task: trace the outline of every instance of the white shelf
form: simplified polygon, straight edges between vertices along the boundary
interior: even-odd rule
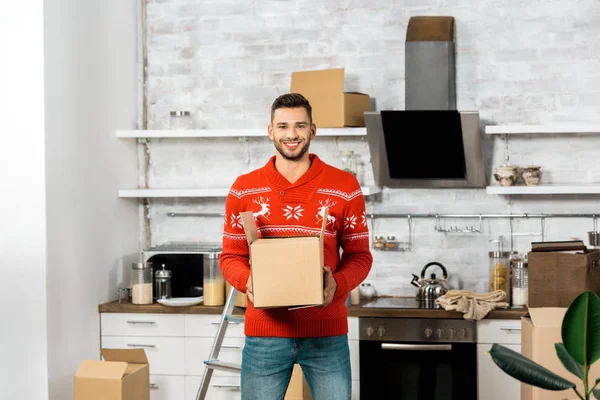
[[[536,195],[551,194],[600,194],[600,183],[595,184],[571,184],[573,185],[550,184],[534,186],[489,186],[485,189],[488,194],[499,194],[503,195],[520,194]]]
[[[118,196],[121,198],[224,198],[228,195],[229,188],[197,188],[199,189],[191,188],[180,189],[174,188],[166,188],[164,189],[123,189],[118,191]],[[362,189],[364,196],[370,196],[381,192],[381,189],[377,187],[362,187]]]
[[[194,130],[117,130],[116,133],[117,138],[137,139],[138,138],[207,138],[230,137],[268,137],[267,130],[266,128],[263,129],[216,129]],[[359,137],[366,136],[366,127],[347,127],[345,128],[317,128],[317,136],[350,136]]]
[[[485,126],[485,133],[490,135],[499,134],[547,134],[564,133],[568,134],[573,133],[600,134],[600,124],[555,124],[551,125],[491,125]]]

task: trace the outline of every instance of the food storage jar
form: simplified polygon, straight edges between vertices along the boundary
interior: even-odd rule
[[[489,286],[490,292],[498,290],[504,291],[506,295],[506,302],[509,302],[510,288],[510,257],[511,253],[507,251],[489,251]]]
[[[209,253],[203,255],[203,263],[204,267],[203,272],[203,287],[204,305],[211,306],[220,306],[225,304],[225,280],[222,274],[219,263],[219,253]]]
[[[169,127],[173,130],[179,130],[194,129],[194,122],[191,115],[191,111],[171,111],[170,114]]]
[[[342,169],[347,172],[349,172],[356,176],[357,174],[357,168],[356,157],[354,151],[350,150],[346,151],[342,151],[341,156]]]
[[[132,264],[132,304],[152,304],[153,300],[153,277],[152,262],[136,262]]]
[[[525,260],[521,260],[513,262],[512,267],[512,275],[511,279],[512,285],[512,290],[511,297],[513,306],[526,306],[528,301],[528,262]]]

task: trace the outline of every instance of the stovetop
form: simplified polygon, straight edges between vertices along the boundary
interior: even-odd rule
[[[374,308],[397,309],[444,309],[438,305],[433,302],[429,302],[419,301],[415,298],[399,297],[384,297],[380,298],[377,298],[361,306],[364,308]]]

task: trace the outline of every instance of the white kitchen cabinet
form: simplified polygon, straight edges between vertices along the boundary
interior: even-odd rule
[[[160,400],[183,399],[185,395],[185,377],[181,376],[154,375],[150,375],[150,400]]]
[[[518,352],[521,351],[521,320],[488,320],[484,319],[477,322],[477,364],[478,400],[520,400],[520,382],[503,372],[493,361],[491,357],[488,353],[494,343],[501,344],[508,348]]]
[[[204,361],[208,359],[219,323],[221,315],[190,314],[101,313],[101,346],[108,348],[144,348],[150,365],[150,400],[195,400],[205,369]],[[207,400],[240,400],[240,375],[216,370],[211,380]],[[243,324],[231,323],[227,329],[220,352],[219,359],[240,364],[245,338]],[[358,317],[349,317],[349,343],[352,374],[352,400],[359,400],[359,337]]]

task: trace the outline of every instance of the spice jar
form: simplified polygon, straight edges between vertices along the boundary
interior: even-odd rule
[[[132,304],[152,304],[153,300],[153,276],[152,263],[137,262],[132,264]]]
[[[506,295],[506,301],[508,302],[509,297],[510,279],[510,272],[509,268],[510,262],[510,257],[511,253],[507,251],[489,251],[489,287],[490,291],[503,290]]]
[[[512,292],[511,297],[513,306],[523,306],[527,305],[528,299],[528,262],[520,260],[513,262],[512,268],[512,276],[511,280],[512,286]]]
[[[396,239],[395,236],[388,236],[385,244],[385,248],[388,250],[395,250],[399,248],[399,243]]]
[[[204,267],[203,272],[203,287],[204,305],[211,306],[220,306],[225,304],[225,281],[220,268],[219,261],[219,253],[209,253],[203,255],[203,263]]]
[[[155,291],[156,299],[170,299],[172,291],[171,290],[171,284],[172,274],[170,270],[165,270],[165,264],[162,264],[162,270],[157,270],[155,273]]]
[[[384,237],[382,236],[376,236],[373,243],[373,247],[376,249],[380,249],[381,250],[385,249],[386,241]]]
[[[190,111],[170,111],[170,118],[169,123],[170,129],[175,130],[179,130],[194,129],[194,122],[191,116]]]

